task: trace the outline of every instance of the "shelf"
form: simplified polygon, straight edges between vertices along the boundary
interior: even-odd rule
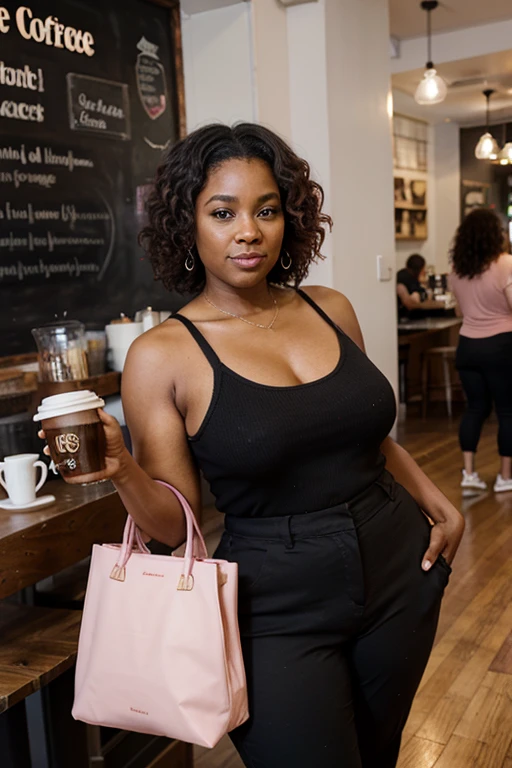
[[[426,139],[418,138],[395,133],[393,134],[394,138],[405,139],[403,140],[411,141],[417,143],[421,143],[428,144],[428,140]]]
[[[426,166],[422,167],[416,167],[404,166],[394,165],[394,170],[397,171],[407,171],[412,172],[427,173],[427,168]]]
[[[121,373],[111,371],[98,375],[79,380],[72,380],[61,382],[38,382],[37,397],[39,403],[45,397],[65,392],[88,389],[93,390],[100,398],[120,393],[120,385]]]
[[[396,201],[394,206],[395,210],[412,210],[423,211],[427,212],[427,207],[425,206],[418,205],[407,203],[403,203],[397,204]]]

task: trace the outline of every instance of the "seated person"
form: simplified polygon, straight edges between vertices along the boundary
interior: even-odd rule
[[[435,302],[427,300],[427,293],[422,284],[426,275],[425,271],[426,261],[420,254],[413,254],[407,260],[406,267],[398,271],[396,278],[397,284],[398,308],[399,316],[408,315],[413,309],[426,309],[436,305]]]

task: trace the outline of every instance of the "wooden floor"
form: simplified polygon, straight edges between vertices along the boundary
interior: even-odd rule
[[[461,465],[457,437],[457,419],[451,424],[445,419],[424,421],[409,420],[399,428],[399,442],[407,448],[426,472],[464,513],[466,520],[465,534],[455,561],[451,580],[445,594],[436,643],[405,729],[398,768],[512,768],[512,493],[494,494],[492,490],[463,499],[459,486]],[[196,749],[195,768],[242,768],[242,764],[227,737],[213,750]],[[490,424],[485,428],[478,454],[478,470],[491,488],[498,468],[495,441],[496,425]]]

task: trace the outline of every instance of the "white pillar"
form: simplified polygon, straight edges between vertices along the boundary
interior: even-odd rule
[[[388,0],[325,0],[326,18],[326,45],[332,214],[334,219],[333,244],[334,287],[347,295],[355,307],[365,338],[369,356],[397,388],[397,348],[396,293],[394,271],[390,282],[377,281],[377,254],[382,255],[386,266],[394,267],[395,260],[391,121],[388,111],[388,95],[390,87]]]
[[[310,163],[313,178],[322,185],[325,195],[324,209],[331,214],[331,163],[329,133],[327,64],[325,48],[325,0],[288,8],[288,51],[290,90],[291,138],[295,150]],[[311,266],[306,283],[325,285],[334,288],[332,236],[327,234],[322,250],[327,259]]]

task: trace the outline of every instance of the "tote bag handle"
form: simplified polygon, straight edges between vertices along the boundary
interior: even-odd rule
[[[186,545],[184,559],[184,567],[177,588],[182,591],[189,591],[193,588],[194,582],[192,572],[195,559],[208,558],[207,549],[200,529],[194,514],[186,498],[175,488],[164,481],[154,481],[166,487],[173,492],[180,502],[186,519]],[[132,517],[128,515],[124,530],[122,544],[117,562],[112,571],[111,578],[120,581],[125,581],[127,563],[134,549],[143,554],[151,554],[143,540],[140,528],[136,524]]]

